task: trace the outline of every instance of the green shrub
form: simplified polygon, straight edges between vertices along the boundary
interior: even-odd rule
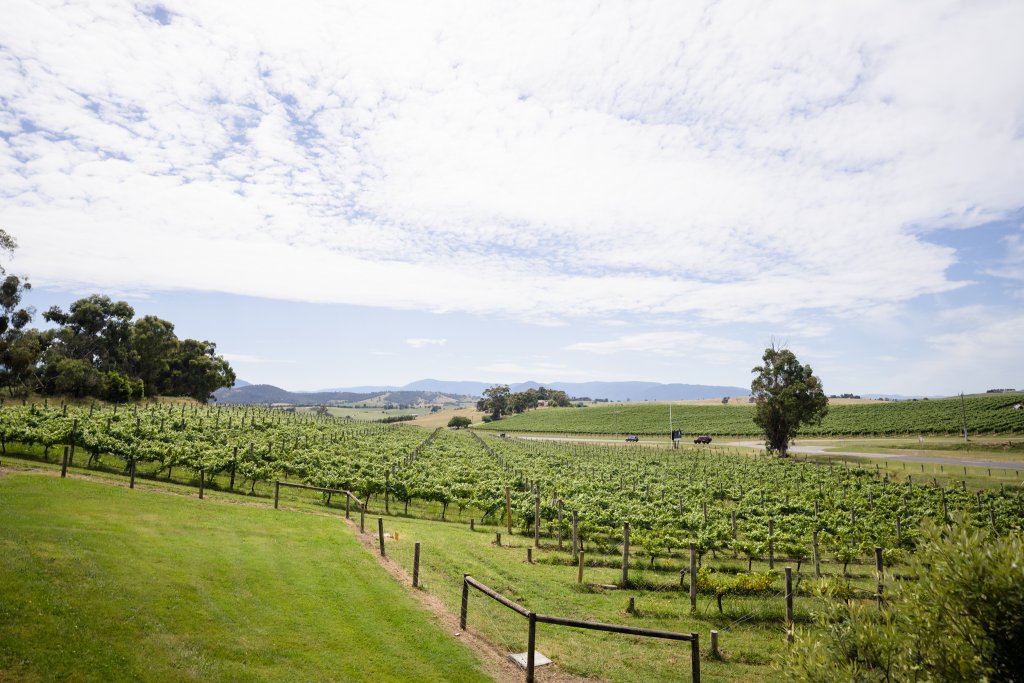
[[[928,522],[922,531],[920,548],[910,559],[911,574],[918,578],[904,582],[893,592],[893,601],[880,608],[863,603],[831,605],[819,618],[818,628],[802,632],[794,645],[787,673],[793,681],[855,680],[860,681],[914,680],[919,681],[1024,681],[1024,541],[1018,532],[1000,537],[959,523],[948,529]]]

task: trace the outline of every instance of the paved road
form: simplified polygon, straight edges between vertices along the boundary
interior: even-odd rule
[[[899,461],[973,467],[1009,469],[1024,469],[1024,463],[1016,462],[948,458],[930,456],[908,455],[902,455],[887,453],[870,453],[827,450],[833,447],[813,446],[801,446],[790,446],[790,452],[815,455],[872,458]],[[763,442],[748,441],[724,443],[727,446],[761,449],[765,448]]]
[[[868,453],[828,450],[831,447],[815,446],[801,446],[797,445],[790,448],[790,452],[803,454],[831,456],[873,458],[909,462],[1013,470],[1024,469],[1024,463],[999,461],[949,458],[913,455],[902,455],[886,453]],[[624,443],[623,438],[569,437],[515,435],[514,438],[527,440],[596,443]],[[758,449],[764,449],[764,443],[756,441],[737,441],[735,442],[720,442],[715,445]],[[666,444],[666,439],[644,439],[637,443],[648,444]],[[689,443],[684,439],[684,445]]]

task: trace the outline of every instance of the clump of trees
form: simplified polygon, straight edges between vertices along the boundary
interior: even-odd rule
[[[542,387],[529,389],[522,392],[511,392],[509,385],[495,385],[483,391],[484,397],[477,402],[476,407],[479,411],[489,413],[489,420],[497,420],[506,415],[523,413],[528,409],[539,407],[541,401],[545,401],[547,405],[558,407],[571,407],[571,402],[566,392]]]
[[[472,420],[470,418],[463,416],[454,416],[449,421],[447,425],[450,428],[456,429],[467,428],[472,424]]]
[[[122,402],[157,395],[187,396],[205,402],[216,388],[234,385],[235,374],[226,360],[217,354],[214,342],[177,338],[172,323],[154,316],[145,316],[136,320],[134,310],[128,303],[100,295],[92,295],[73,302],[66,311],[54,306],[41,316],[54,327],[43,330],[28,327],[36,311],[21,305],[22,296],[32,287],[26,279],[8,274],[0,265],[0,274],[5,276],[0,286],[0,384],[12,397],[31,393],[93,397]],[[7,232],[0,230],[0,251],[13,252],[17,245]]]
[[[765,350],[761,365],[752,369],[756,375],[751,385],[751,397],[757,405],[753,420],[764,432],[767,451],[778,453],[781,458],[788,457],[788,445],[802,424],[819,424],[828,411],[828,399],[819,380],[809,365],[801,365],[793,352],[785,348],[777,348],[773,345]]]

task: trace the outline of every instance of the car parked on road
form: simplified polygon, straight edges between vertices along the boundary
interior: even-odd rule
[[[710,444],[712,441],[712,437],[705,435],[701,435],[696,437],[693,441],[694,444]]]
[[[628,442],[638,442],[640,438],[636,435],[630,435],[626,437],[625,441]]]

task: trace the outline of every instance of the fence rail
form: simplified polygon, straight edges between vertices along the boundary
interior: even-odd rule
[[[460,626],[463,630],[467,628],[469,596],[469,588],[474,588],[529,620],[528,635],[526,673],[526,683],[534,683],[536,624],[540,623],[631,635],[660,638],[681,641],[689,641],[691,645],[691,673],[694,683],[700,683],[700,667],[699,634],[695,632],[683,633],[579,620],[538,614],[510,600],[467,574],[464,574],[460,620]]]

